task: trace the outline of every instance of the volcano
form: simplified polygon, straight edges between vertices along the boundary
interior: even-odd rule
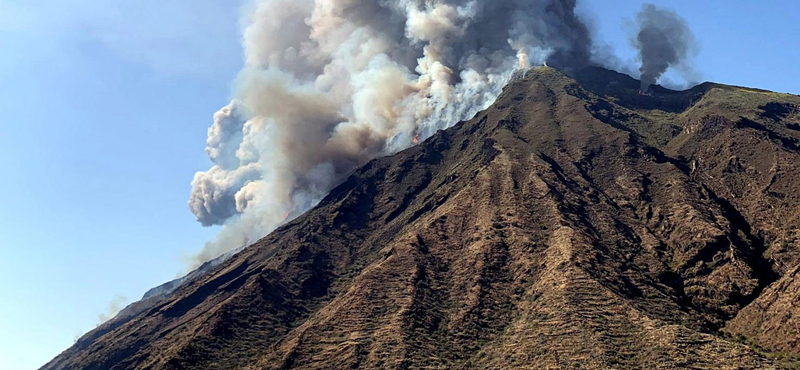
[[[568,75],[544,66],[515,78],[491,107],[403,152],[375,160],[357,170],[312,210],[235,255],[163,294],[154,296],[84,336],[42,370],[215,369],[749,369],[793,368],[800,353],[800,276],[800,97],[708,82],[681,92],[653,86],[648,96],[639,93],[640,81],[612,71],[590,66]]]

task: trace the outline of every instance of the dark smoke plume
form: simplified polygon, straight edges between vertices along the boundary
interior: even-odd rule
[[[223,225],[223,229],[197,258],[196,265],[262,237],[278,225],[310,208],[354,169],[372,159],[398,151],[489,106],[516,71],[546,63],[567,71],[589,63],[591,40],[586,26],[575,14],[576,0],[256,0],[244,22],[245,66],[238,79],[235,100],[216,115],[209,133],[207,151],[214,167],[195,176],[189,207],[203,225]]]
[[[637,16],[638,33],[633,41],[634,46],[639,50],[639,57],[642,63],[640,68],[642,87],[643,92],[648,92],[651,85],[656,84],[658,80],[667,69],[671,67],[682,66],[691,53],[696,50],[696,41],[686,22],[673,11],[666,9],[661,9],[651,4],[645,4]]]

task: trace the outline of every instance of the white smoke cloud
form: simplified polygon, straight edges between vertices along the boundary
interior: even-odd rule
[[[124,309],[128,301],[126,297],[122,296],[116,296],[109,304],[105,312],[98,315],[98,320],[97,324],[98,326],[112,319],[123,309]]]
[[[423,139],[489,106],[518,69],[547,62],[566,69],[588,63],[589,37],[586,27],[574,14],[575,0],[259,0],[251,9],[244,32],[245,66],[237,82],[236,100],[215,115],[206,150],[215,166],[195,175],[189,206],[203,225],[224,225],[217,238],[208,243],[197,259],[198,264],[257,240],[288,219],[308,210],[354,169],[379,156],[390,154],[411,146],[415,136]]]

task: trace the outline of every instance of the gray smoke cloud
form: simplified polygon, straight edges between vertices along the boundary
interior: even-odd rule
[[[109,304],[105,312],[98,315],[97,322],[98,326],[112,319],[123,309],[124,309],[128,301],[126,297],[122,296],[116,296]]]
[[[196,258],[194,266],[259,239],[281,224],[312,207],[354,169],[379,156],[388,155],[411,146],[416,136],[421,140],[491,105],[515,72],[546,63],[568,71],[589,63],[591,41],[588,29],[575,14],[576,0],[261,0],[254,3],[244,22],[245,66],[237,80],[235,100],[216,114],[209,132],[206,151],[214,165],[207,171],[197,173],[193,181],[189,207],[203,225],[223,225],[221,232]]]
[[[658,79],[671,67],[680,67],[685,74],[692,74],[689,68],[685,63],[688,57],[698,49],[695,38],[688,26],[687,22],[671,10],[658,8],[651,4],[644,4],[642,9],[637,16],[638,33],[632,41],[634,46],[638,49],[641,62],[640,72],[641,72],[642,91],[649,91],[650,86],[657,83]]]

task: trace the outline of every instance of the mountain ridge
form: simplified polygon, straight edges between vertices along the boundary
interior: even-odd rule
[[[106,332],[91,333],[42,369],[486,368],[784,368],[795,363],[797,332],[775,324],[794,318],[791,298],[799,294],[796,281],[798,200],[792,179],[798,172],[798,110],[800,97],[710,83],[679,92],[653,87],[653,96],[640,95],[638,80],[595,67],[578,71],[573,78],[547,67],[530,71],[507,86],[492,107],[406,151],[368,163],[335,189],[315,208],[205,274],[185,283],[168,297]]]

